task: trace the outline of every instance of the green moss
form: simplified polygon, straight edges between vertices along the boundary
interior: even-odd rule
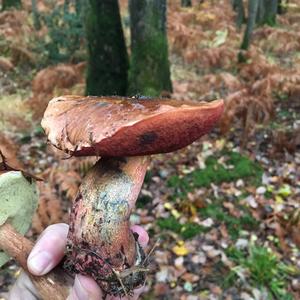
[[[160,95],[163,90],[171,91],[170,73],[169,68],[168,54],[166,38],[163,34],[157,34],[149,38],[147,42],[134,49],[131,58],[131,63],[129,76],[130,88],[130,94],[141,94],[146,96],[155,97]]]
[[[183,238],[184,239],[190,239],[201,233],[204,233],[210,230],[196,223],[186,223],[188,224],[184,224],[181,229],[180,234]]]
[[[170,217],[168,218],[159,218],[157,221],[157,225],[162,229],[170,230],[175,232],[178,233],[180,232],[182,226],[174,217]]]
[[[180,197],[193,190],[194,188],[209,187],[211,183],[217,184],[221,184],[223,182],[228,182],[235,181],[241,178],[248,178],[248,182],[255,185],[259,185],[261,181],[262,172],[262,168],[256,163],[252,161],[246,157],[234,152],[228,153],[222,153],[228,157],[226,164],[228,166],[233,166],[229,168],[218,162],[218,157],[211,156],[206,159],[206,168],[202,170],[203,169],[198,169],[187,175],[181,178],[176,175],[169,178],[167,182],[168,186],[175,188],[176,192]]]
[[[121,23],[121,19],[119,11],[119,5],[117,0],[106,0],[102,1],[92,0],[86,0],[86,8],[85,18],[86,36],[88,51],[87,77],[86,84],[86,95],[126,95],[128,80],[127,82],[128,60],[127,51]]]
[[[220,224],[224,223],[232,239],[235,240],[239,237],[240,232],[243,230],[253,230],[257,228],[259,224],[248,212],[245,207],[241,206],[239,208],[240,210],[244,211],[243,215],[239,218],[230,215],[223,207],[221,203],[213,203],[204,208],[198,210],[202,218],[206,218],[210,217],[216,222],[214,223]]]
[[[161,218],[157,220],[157,225],[163,230],[169,230],[174,232],[180,235],[184,240],[190,239],[201,233],[206,232],[207,232],[208,229],[196,223],[189,222],[184,224],[181,224],[172,216],[168,218]]]
[[[172,86],[170,78],[170,68],[168,58],[168,44],[165,26],[166,20],[166,5],[165,1],[132,1],[129,6],[131,19],[131,59],[129,77],[130,95],[140,94],[154,97],[160,95],[162,91],[172,91]]]

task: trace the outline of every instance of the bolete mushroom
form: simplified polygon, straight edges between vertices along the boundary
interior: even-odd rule
[[[183,148],[211,130],[222,114],[224,101],[220,100],[209,103],[196,103],[188,101],[183,102],[174,100],[109,97],[96,97],[62,96],[50,101],[43,118],[42,125],[52,145],[74,156],[101,156],[100,160],[91,169],[83,180],[73,204],[70,219],[70,229],[68,237],[66,266],[73,271],[93,277],[103,290],[112,295],[119,295],[130,294],[133,289],[143,284],[145,280],[144,254],[136,238],[130,230],[129,219],[142,185],[149,161],[149,155],[174,151]]]
[[[42,277],[34,276],[28,271],[27,264],[27,258],[34,244],[23,236],[30,227],[33,214],[36,209],[38,201],[38,197],[37,192],[33,178],[28,174],[17,170],[6,164],[0,150],[1,157],[3,161],[0,164],[0,193],[1,197],[0,218],[0,267],[8,261],[10,257],[14,258],[28,274],[37,289],[44,300],[65,300],[68,295],[68,287],[67,278],[63,272],[57,268],[53,271]]]

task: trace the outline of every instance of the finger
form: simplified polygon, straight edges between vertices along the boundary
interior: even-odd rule
[[[18,278],[16,282],[12,288],[9,294],[9,300],[34,300],[38,299],[38,295],[36,290],[30,279],[26,273],[22,272]]]
[[[46,274],[58,264],[64,256],[64,252],[66,245],[68,231],[69,225],[62,223],[50,225],[42,234],[35,245],[28,258],[27,263],[28,268],[31,273],[38,276]]]
[[[86,276],[80,275],[76,275],[74,283],[74,285],[67,300],[98,300],[103,298],[103,294],[100,288],[97,284],[93,279]]]
[[[130,227],[132,231],[133,232],[138,234],[138,241],[140,245],[144,248],[146,247],[149,241],[149,237],[147,232],[140,226],[136,225],[134,225]],[[123,297],[118,297],[110,295],[106,297],[106,300],[137,300],[144,290],[144,286],[134,290],[134,294],[133,296]]]
[[[132,227],[131,225],[131,230],[136,233],[138,234],[138,241],[140,245],[144,248],[146,247],[149,241],[149,236],[147,232],[142,227],[137,225],[133,225]]]

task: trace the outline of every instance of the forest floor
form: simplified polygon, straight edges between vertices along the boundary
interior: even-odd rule
[[[151,258],[150,271],[143,299],[178,299],[182,300],[249,299],[300,299],[300,65],[300,1],[290,1],[288,11],[278,17],[278,24],[273,27],[264,26],[255,29],[251,49],[245,54],[246,62],[238,63],[238,55],[243,31],[236,28],[230,1],[219,1],[217,6],[212,0],[183,10],[175,0],[169,7],[168,26],[173,89],[173,98],[200,101],[224,98],[226,106],[224,116],[219,126],[210,134],[180,152],[154,156],[135,210],[131,219],[132,223],[141,224],[150,234],[149,250],[155,245]],[[49,50],[49,30],[43,27],[40,31],[34,31],[29,2],[24,1],[24,10],[19,12],[0,13],[0,48],[4,54],[0,58],[0,141],[1,149],[7,157],[23,165],[35,174],[44,178],[45,182],[39,184],[40,204],[28,237],[34,238],[49,224],[68,220],[69,207],[83,175],[95,159],[77,159],[61,160],[62,156],[48,145],[39,123],[42,113],[50,98],[59,94],[84,93],[84,64],[79,64],[83,50],[79,49],[72,58],[75,63],[54,64],[44,51]],[[5,299],[8,290],[19,274],[19,267],[12,261],[0,269],[0,295]],[[129,32],[126,1],[121,1],[122,17],[127,41]],[[39,0],[39,10],[48,12],[49,8]]]

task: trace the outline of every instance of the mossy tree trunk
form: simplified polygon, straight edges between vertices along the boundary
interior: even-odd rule
[[[40,30],[41,29],[41,25],[39,13],[37,9],[37,4],[36,0],[33,0],[31,1],[32,5],[32,11],[33,23],[34,27],[36,30]]]
[[[191,7],[192,5],[192,1],[190,0],[181,0],[181,6],[184,7]]]
[[[170,76],[170,66],[168,58],[168,45],[166,29],[166,0],[129,0],[129,6],[131,25],[131,61],[129,77],[130,87],[130,94],[139,94],[147,96],[158,96],[164,91],[172,91],[172,86]]]
[[[245,12],[244,7],[243,0],[233,0],[233,8],[236,13],[236,24],[238,28],[241,28],[242,24],[245,23]]]
[[[276,23],[276,16],[278,12],[278,0],[260,0],[265,2],[265,12],[264,17],[262,21],[262,24],[267,24],[271,26],[274,26]]]
[[[121,22],[118,0],[85,0],[85,19],[86,35],[88,51],[87,80],[86,78],[86,95],[126,95],[128,82],[127,78],[128,66],[128,57]]]
[[[256,19],[256,23],[259,25],[263,24],[263,22],[265,15],[265,8],[266,10],[265,4],[265,0],[259,0],[258,6]]]
[[[241,46],[241,50],[248,50],[250,43],[253,30],[255,26],[257,15],[258,8],[259,2],[261,0],[249,0],[248,3],[248,15],[247,26],[244,35],[243,40]],[[244,62],[245,60],[244,56],[242,52],[240,52],[239,55],[239,62]]]
[[[9,9],[14,8],[18,9],[21,8],[22,4],[21,6],[21,0],[2,0],[2,10],[6,10]]]

